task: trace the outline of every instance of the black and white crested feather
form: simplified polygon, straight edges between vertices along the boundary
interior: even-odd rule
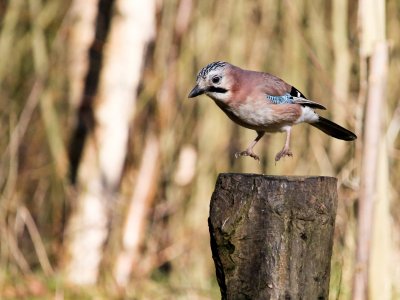
[[[292,86],[291,88],[290,95],[292,96],[293,102],[299,104],[303,106],[308,106],[315,109],[321,109],[326,110],[326,108],[322,105],[321,104],[314,101],[308,99],[296,88]]]
[[[201,78],[205,79],[208,73],[211,71],[221,68],[225,67],[228,64],[225,62],[221,61],[217,61],[212,63],[211,63],[206,66],[200,70],[197,76],[197,81]]]
[[[292,86],[291,88],[290,95],[294,97],[302,98],[307,99],[299,90]]]

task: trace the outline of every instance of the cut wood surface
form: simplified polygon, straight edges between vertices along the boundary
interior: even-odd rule
[[[294,177],[268,176],[252,174],[220,174],[211,200],[210,209],[209,226],[212,252],[217,274],[217,279],[221,289],[222,299],[328,299],[329,290],[330,266],[337,201],[337,179],[332,177]]]

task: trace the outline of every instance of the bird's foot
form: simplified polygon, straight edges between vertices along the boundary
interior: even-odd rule
[[[289,148],[285,148],[287,147],[283,148],[279,153],[277,153],[275,158],[275,162],[279,161],[282,157],[288,156],[292,157],[293,155]]]
[[[252,151],[247,149],[247,150],[240,152],[236,152],[235,154],[235,158],[237,158],[241,156],[249,156],[253,158],[258,161],[260,161],[260,159],[258,155],[257,155]]]

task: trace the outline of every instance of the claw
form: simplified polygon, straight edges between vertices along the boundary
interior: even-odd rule
[[[240,152],[236,152],[235,154],[235,158],[237,158],[241,156],[249,156],[253,158],[258,161],[260,161],[259,156],[254,153],[255,152],[248,150],[247,150]]]
[[[275,160],[276,162],[280,160],[283,157],[287,156],[292,157],[293,155],[289,148],[284,148],[276,155]]]
[[[253,150],[252,150],[259,140],[264,136],[265,132],[261,131],[257,131],[257,136],[255,140],[249,145],[247,149],[241,152],[236,152],[235,154],[235,158],[237,158],[241,156],[249,156],[260,162],[259,156],[254,153]]]

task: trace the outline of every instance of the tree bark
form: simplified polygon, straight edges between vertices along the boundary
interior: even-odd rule
[[[332,252],[334,228],[337,204],[337,179],[330,177],[286,177],[249,174],[221,174],[217,181],[215,190],[211,199],[209,225],[212,252],[217,274],[217,279],[221,289],[222,299],[328,299],[330,272],[330,261]]]

